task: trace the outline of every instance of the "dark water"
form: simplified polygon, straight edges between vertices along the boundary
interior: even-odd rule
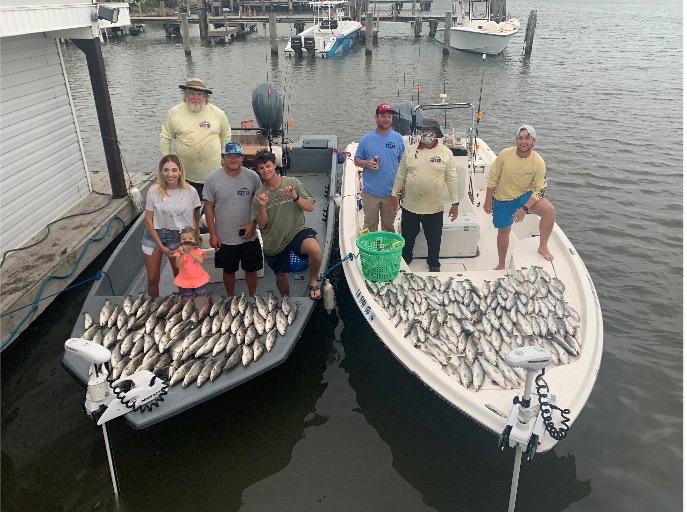
[[[530,8],[538,8],[538,25],[531,60],[520,60],[524,30],[502,56],[488,59],[484,69],[480,56],[455,52],[444,58],[440,44],[425,37],[415,40],[408,25],[384,23],[373,56],[366,59],[362,45],[330,61],[299,62],[271,56],[264,31],[226,47],[201,47],[196,27],[192,29],[192,58],[186,59],[179,42],[165,39],[161,28],[150,27],[142,36],[109,41],[103,48],[119,139],[128,170],[153,170],[159,155],[158,136],[164,114],[181,97],[177,86],[188,75],[205,79],[234,126],[252,116],[250,93],[255,85],[269,78],[286,97],[287,115],[295,120],[290,134],[315,133],[338,134],[342,147],[372,127],[374,107],[381,101],[410,100],[420,76],[423,100],[434,101],[445,84],[450,100],[478,102],[483,69],[484,73],[480,134],[496,152],[511,144],[514,127],[523,122],[537,127],[537,148],[547,161],[550,197],[558,209],[558,221],[584,258],[599,295],[605,322],[604,356],[594,391],[568,437],[553,450],[522,466],[518,510],[680,510],[683,506],[683,381],[682,326],[683,70],[681,2],[543,0],[538,3],[510,0],[507,9],[525,24]],[[514,453],[497,451],[497,437],[448,406],[405,370],[365,326],[339,269],[334,275],[339,310],[329,316],[319,308],[287,363],[231,392],[146,431],[134,431],[118,420],[109,425],[124,509],[139,510],[506,510]],[[101,431],[82,413],[84,393],[58,363],[86,293],[85,287],[63,295],[2,356],[2,510],[115,510]],[[90,169],[106,169],[84,57],[75,47],[62,46]],[[449,2],[436,0],[434,12],[445,13]],[[291,28],[280,25],[281,49]],[[82,276],[93,275],[105,258]]]

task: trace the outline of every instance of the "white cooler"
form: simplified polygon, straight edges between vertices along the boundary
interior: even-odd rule
[[[447,213],[445,213],[440,252],[440,258],[463,258],[474,257],[478,255],[479,226],[473,213],[460,213],[455,221],[451,221]],[[422,227],[421,227],[414,246],[413,255],[414,258],[427,258],[427,245],[425,236]]]

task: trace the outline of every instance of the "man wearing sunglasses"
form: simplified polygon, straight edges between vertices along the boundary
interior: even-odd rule
[[[555,258],[550,252],[547,244],[555,222],[555,208],[544,196],[547,187],[545,162],[542,157],[533,149],[536,142],[536,131],[531,125],[521,125],[516,132],[515,137],[516,146],[504,149],[492,164],[488,180],[484,207],[485,212],[492,215],[494,226],[498,229],[497,238],[498,263],[495,270],[505,269],[510,232],[513,223],[521,222],[527,214],[534,214],[540,217],[539,229],[540,237],[539,253],[549,262]]]

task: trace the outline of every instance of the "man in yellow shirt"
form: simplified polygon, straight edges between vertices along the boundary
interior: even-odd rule
[[[173,140],[175,144],[175,151],[183,165],[187,182],[195,187],[201,199],[203,186],[209,174],[221,167],[221,151],[226,142],[231,140],[231,128],[226,115],[219,107],[209,103],[209,96],[213,92],[208,89],[203,81],[197,78],[189,78],[180,87],[183,91],[183,102],[170,109],[163,124],[160,136],[160,147],[162,155],[170,154]]]
[[[540,243],[538,251],[545,259],[550,261],[554,258],[548,249],[547,244],[555,222],[555,208],[544,196],[547,187],[545,163],[543,159],[533,148],[536,141],[536,131],[531,125],[521,125],[516,133],[516,146],[504,149],[493,163],[489,175],[484,206],[485,212],[492,215],[494,225],[498,230],[497,239],[498,263],[496,270],[504,269],[509,242],[509,236],[513,222],[521,222],[527,214],[532,213],[540,216]]]
[[[427,242],[428,253],[427,260],[430,272],[440,272],[439,258],[443,228],[444,206],[443,188],[447,185],[452,205],[448,213],[452,221],[458,217],[458,185],[456,168],[452,151],[438,141],[443,135],[437,120],[425,119],[421,126],[421,142],[408,146],[402,156],[398,172],[391,193],[390,206],[393,211],[398,210],[398,195],[405,188],[402,210],[402,235],[405,240],[402,256],[408,265],[412,262],[415,240],[419,232],[421,223]]]

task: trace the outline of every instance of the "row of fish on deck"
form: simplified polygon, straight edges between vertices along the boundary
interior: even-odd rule
[[[85,331],[81,337],[113,350],[110,363],[112,380],[129,375],[138,370],[149,370],[156,374],[166,374],[171,386],[181,381],[184,388],[195,381],[199,387],[209,379],[213,381],[223,372],[242,362],[244,367],[257,360],[265,351],[270,352],[279,335],[284,336],[288,326],[292,324],[298,312],[298,305],[291,302],[288,297],[277,298],[271,291],[266,300],[257,294],[253,305],[245,293],[230,297],[223,296],[213,304],[210,298],[201,311],[197,310],[192,299],[186,302],[180,300],[178,295],[148,299],[142,294],[135,300],[127,295],[121,306],[106,299],[96,321],[90,313],[84,312]]]
[[[533,267],[523,272],[517,269],[514,274],[486,282],[482,290],[468,279],[449,278],[444,282],[435,276],[423,276],[403,271],[396,282],[382,283],[366,282],[369,290],[386,311],[394,326],[406,325],[404,335],[415,346],[441,365],[445,373],[456,380],[464,387],[478,391],[484,384],[485,379],[504,389],[520,386],[526,377],[525,371],[508,365],[503,359],[513,348],[535,344],[550,351],[554,365],[565,365],[580,354],[581,328],[570,321],[580,322],[580,315],[564,300],[565,285],[557,278],[552,278],[543,268]]]

